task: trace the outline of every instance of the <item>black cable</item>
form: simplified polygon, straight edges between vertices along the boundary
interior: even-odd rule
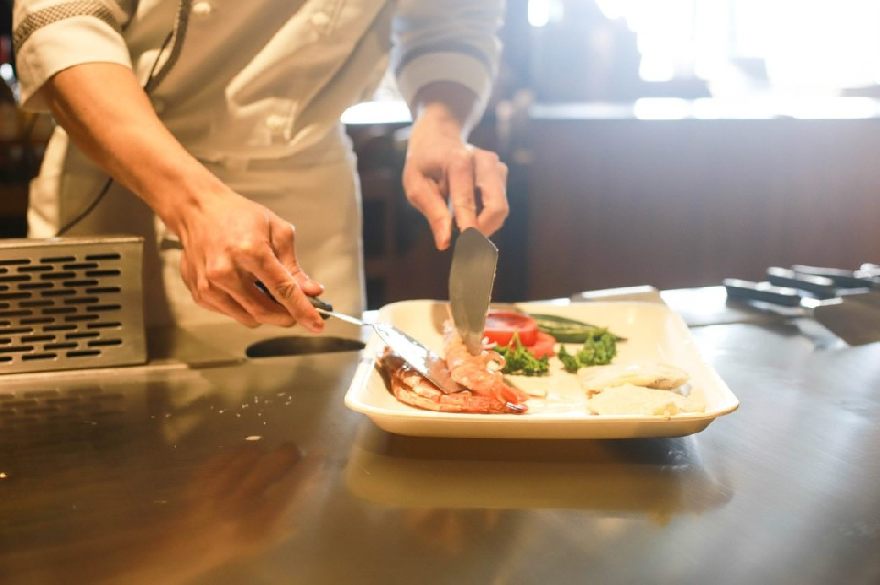
[[[57,231],[55,237],[61,237],[71,229],[77,225],[91,213],[102,200],[107,193],[114,182],[112,177],[108,177],[96,195],[83,211],[69,221]],[[152,65],[146,81],[143,87],[145,93],[149,96],[151,89],[150,85],[156,72],[157,67],[161,57],[174,35],[173,29],[166,37],[162,44]]]

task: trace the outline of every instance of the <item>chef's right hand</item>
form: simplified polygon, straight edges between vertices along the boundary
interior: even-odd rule
[[[183,247],[180,270],[183,279],[196,302],[203,307],[231,317],[250,328],[263,324],[290,326],[299,323],[314,333],[323,330],[323,320],[306,297],[320,295],[324,287],[311,279],[298,264],[295,252],[295,227],[264,207],[224,187],[177,212],[165,222],[179,237]],[[274,301],[256,287],[256,282],[262,282]]]

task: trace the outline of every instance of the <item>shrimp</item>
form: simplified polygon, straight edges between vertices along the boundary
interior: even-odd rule
[[[379,359],[378,366],[394,396],[403,403],[419,408],[433,411],[488,414],[495,413],[521,413],[527,410],[525,405],[500,400],[493,396],[476,394],[466,389],[454,392],[443,392],[419,373],[404,362],[404,360],[386,348],[384,355]]]
[[[451,322],[447,321],[444,326],[444,350],[446,361],[452,380],[479,395],[491,396],[501,401],[519,405],[529,398],[526,394],[506,383],[501,372],[505,364],[504,357],[493,350],[484,348],[481,353],[475,356],[470,354]]]

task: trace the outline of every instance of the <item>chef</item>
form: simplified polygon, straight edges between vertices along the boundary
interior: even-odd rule
[[[32,183],[28,216],[30,237],[41,237],[128,233],[145,236],[145,285],[147,320],[150,325],[211,323],[228,316],[245,325],[300,325],[319,332],[323,322],[307,298],[321,294],[341,311],[359,313],[364,306],[360,199],[352,151],[339,120],[344,109],[371,95],[389,64],[415,117],[402,178],[407,198],[427,218],[438,250],[449,247],[453,222],[460,228],[476,226],[487,235],[500,228],[507,214],[506,168],[494,153],[469,147],[465,138],[485,105],[500,50],[496,34],[504,0],[16,0],[13,32],[24,108],[51,111],[60,124],[48,146],[40,174]]]

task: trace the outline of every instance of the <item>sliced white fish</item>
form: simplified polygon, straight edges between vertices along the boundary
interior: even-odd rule
[[[603,389],[588,400],[588,408],[592,413],[600,415],[622,415],[671,416],[684,413],[702,412],[705,408],[703,401],[695,397],[684,396],[673,391],[648,388],[631,384],[624,384]]]
[[[578,376],[582,387],[588,394],[597,392],[605,388],[624,385],[631,385],[649,388],[669,390],[677,388],[688,382],[690,374],[679,368],[668,364],[658,363],[632,363],[628,364],[615,364],[578,369]]]

